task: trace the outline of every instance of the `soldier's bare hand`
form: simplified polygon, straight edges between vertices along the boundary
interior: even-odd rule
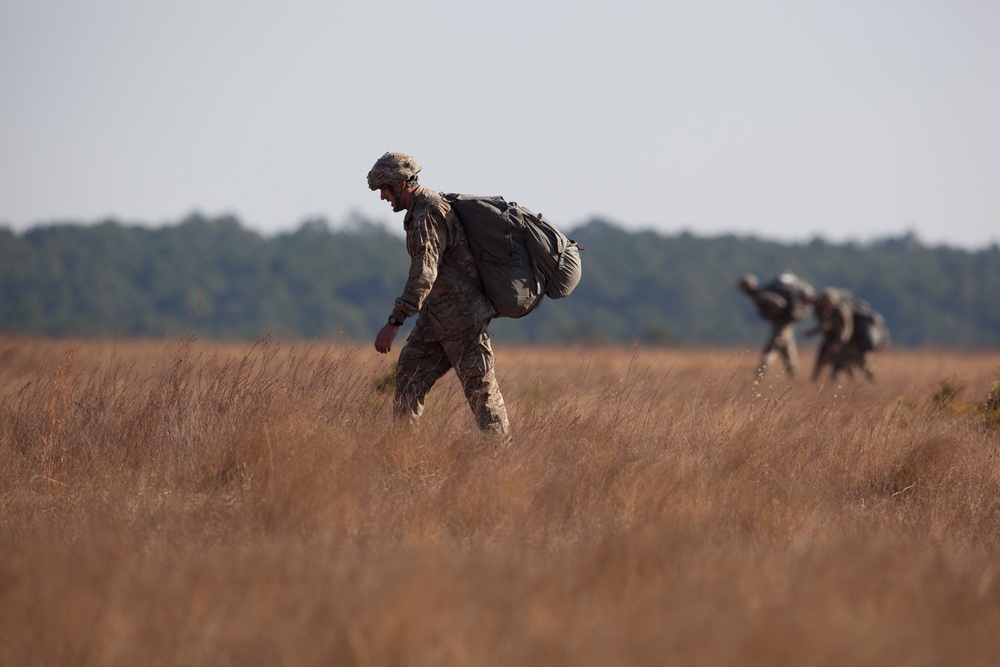
[[[385,324],[377,335],[375,341],[375,347],[377,351],[384,354],[389,352],[395,339],[398,334],[400,327],[389,324]]]

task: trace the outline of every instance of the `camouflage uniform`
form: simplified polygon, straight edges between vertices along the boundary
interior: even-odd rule
[[[794,331],[794,326],[805,304],[811,301],[813,293],[812,288],[792,274],[783,273],[774,282],[784,282],[787,286],[787,294],[795,301],[789,305],[787,298],[768,288],[760,288],[756,276],[749,274],[744,275],[738,286],[753,302],[761,317],[771,325],[770,334],[764,344],[758,369],[758,374],[763,375],[777,357],[781,359],[789,376],[795,377],[798,370],[798,355]]]
[[[499,435],[507,434],[509,427],[505,406],[496,378],[493,353],[487,330],[488,323],[495,311],[483,292],[480,275],[473,258],[464,230],[449,204],[433,191],[418,185],[413,203],[404,220],[407,250],[412,262],[403,294],[396,301],[391,315],[401,321],[416,314],[418,318],[397,362],[397,382],[394,400],[395,416],[415,420],[423,412],[425,397],[435,382],[451,368],[455,369],[478,425],[482,430]]]
[[[817,325],[810,333],[819,332],[823,334],[813,374],[813,381],[818,379],[825,365],[831,365],[831,379],[835,379],[840,371],[844,371],[853,378],[853,367],[860,369],[870,381],[875,379],[875,372],[869,362],[866,349],[861,345],[854,326],[855,317],[851,295],[845,291],[826,287],[817,302],[815,309]]]

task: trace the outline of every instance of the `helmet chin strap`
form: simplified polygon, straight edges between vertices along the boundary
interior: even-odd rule
[[[407,187],[407,182],[404,181],[395,187],[390,189],[390,191],[393,197],[393,208],[395,212],[400,212],[406,209],[399,200],[402,193]]]

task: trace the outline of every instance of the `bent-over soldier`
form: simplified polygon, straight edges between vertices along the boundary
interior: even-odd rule
[[[796,321],[807,317],[814,297],[814,290],[810,285],[786,270],[765,286],[761,287],[757,276],[749,273],[743,275],[737,288],[752,300],[761,318],[770,324],[771,330],[762,350],[758,371],[762,377],[777,357],[782,360],[788,374],[792,377],[796,376],[799,364],[794,329]]]
[[[815,304],[817,325],[806,333],[807,337],[822,332],[823,338],[819,347],[813,374],[813,381],[818,379],[824,366],[829,365],[831,369],[830,378],[835,379],[840,371],[845,371],[852,378],[854,367],[860,370],[870,382],[876,380],[876,369],[871,365],[868,355],[872,351],[880,349],[888,342],[888,330],[881,315],[873,310],[865,301],[855,298],[848,290],[826,287],[821,293]]]

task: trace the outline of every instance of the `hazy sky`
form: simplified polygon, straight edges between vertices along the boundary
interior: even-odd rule
[[[1000,2],[956,0],[705,1],[505,0],[501,2],[338,0],[0,0],[0,223],[19,229],[54,220],[93,221],[110,215],[127,222],[175,223],[191,212],[236,214],[246,225],[264,232],[295,229],[305,218],[320,215],[337,224],[357,213],[398,226],[402,219],[366,187],[365,174],[386,150],[408,151],[423,166],[422,183],[438,190],[505,195],[568,227],[599,216],[624,227],[712,235],[731,231],[779,240],[864,240],[914,231],[926,242],[977,248],[1000,239]]]

